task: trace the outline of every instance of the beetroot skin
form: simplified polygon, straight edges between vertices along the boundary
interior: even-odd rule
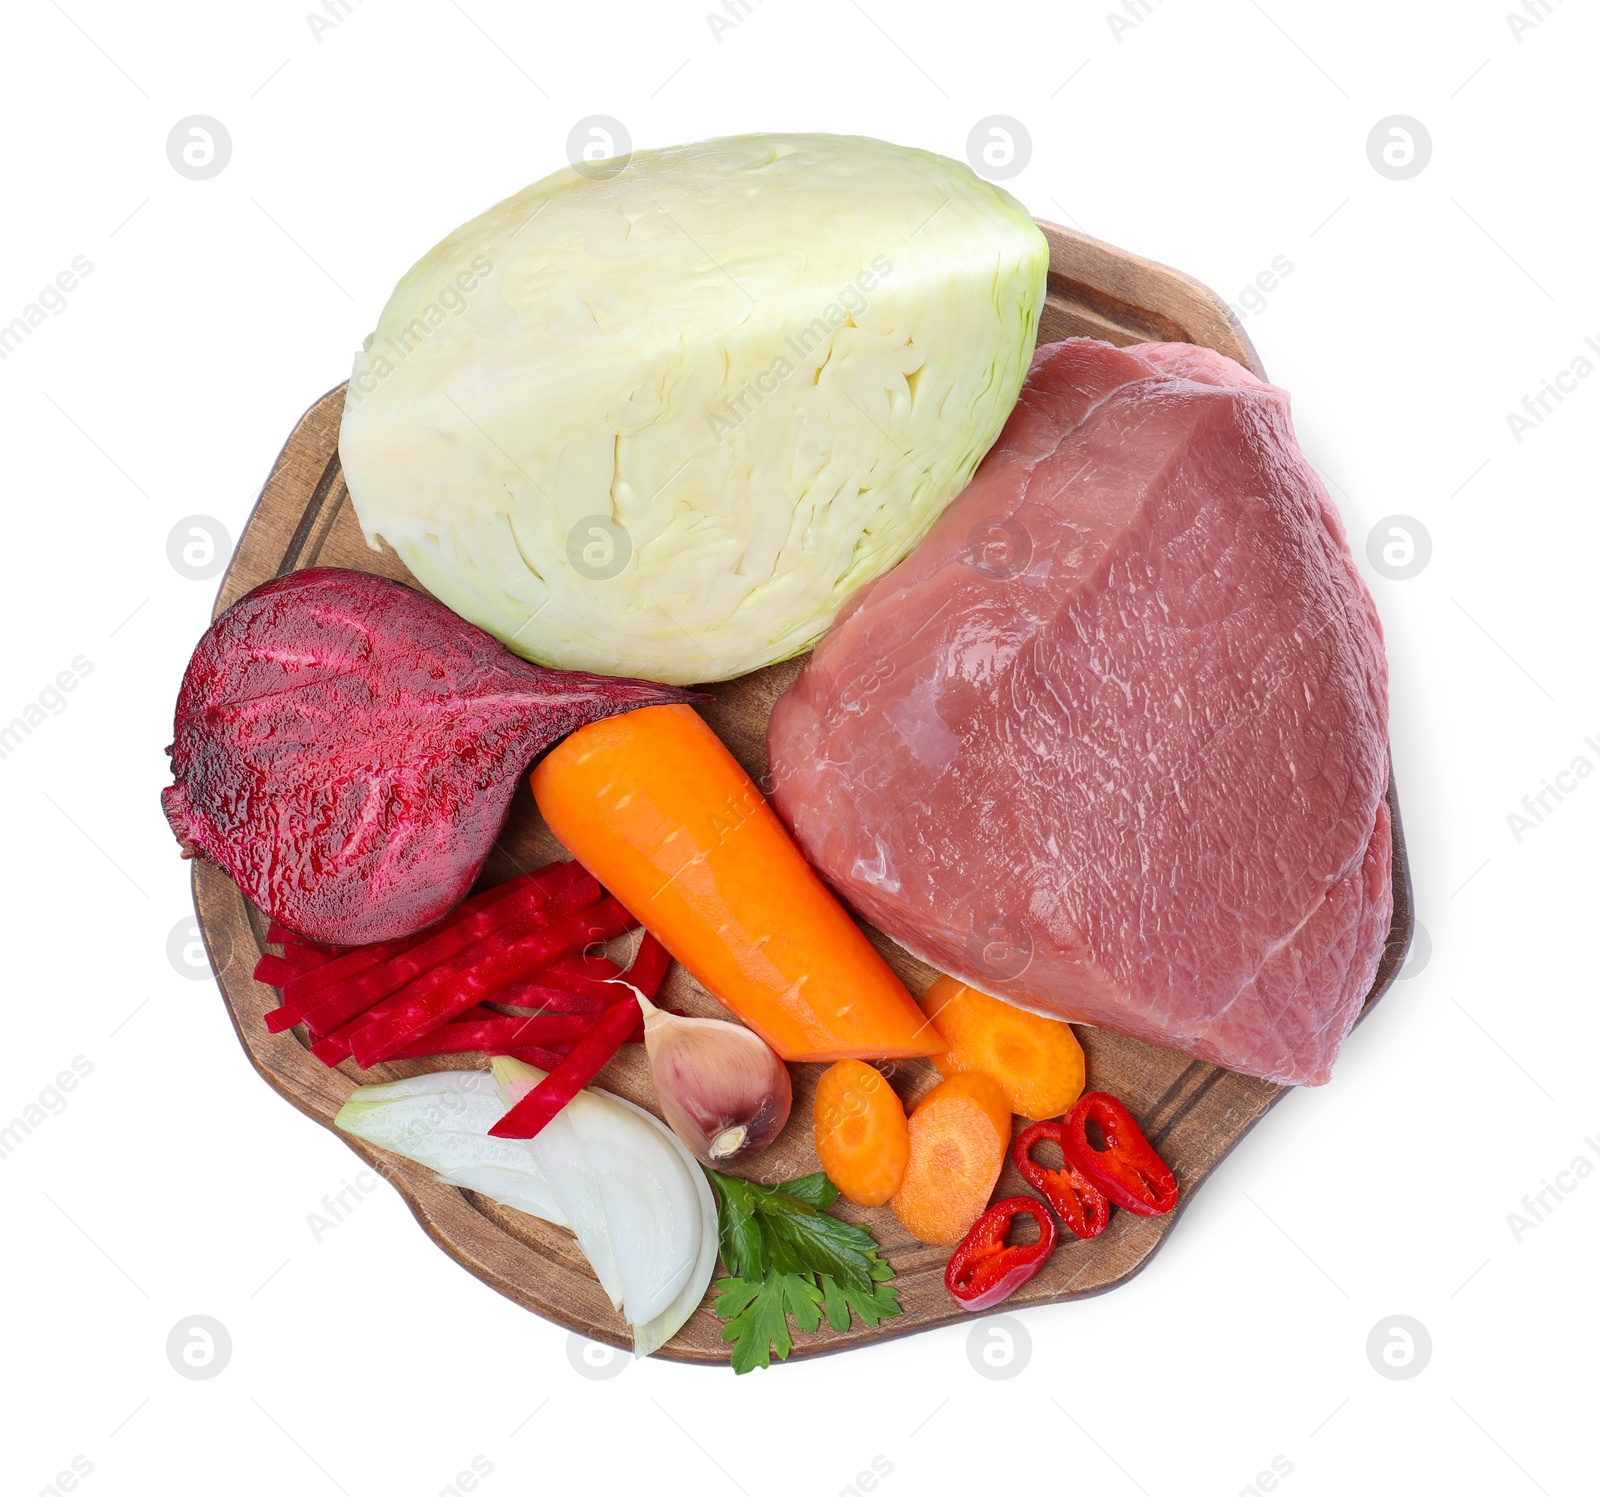
[[[404,936],[435,921],[465,896],[503,823],[519,776],[533,757],[565,735],[592,721],[644,706],[694,699],[682,690],[641,681],[541,668],[524,661],[439,603],[391,580],[343,568],[298,571],[255,588],[213,623],[193,653],[180,691],[170,758],[175,783],[162,791],[163,808],[186,857],[205,856],[225,868],[246,895],[269,915],[311,939],[349,946]]]

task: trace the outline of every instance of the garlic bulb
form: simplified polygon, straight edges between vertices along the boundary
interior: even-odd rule
[[[792,1090],[788,1069],[761,1038],[746,1028],[725,1021],[685,1017],[662,1011],[635,987],[634,992],[643,1011],[645,1042],[657,1100],[668,1126],[700,1162],[719,1169],[746,1159],[766,1148],[783,1129],[791,1110]]]

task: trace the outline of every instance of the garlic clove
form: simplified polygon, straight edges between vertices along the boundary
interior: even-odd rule
[[[659,1009],[637,989],[632,988],[644,1014],[645,1043],[658,1105],[669,1127],[701,1163],[721,1168],[744,1161],[767,1147],[783,1129],[792,1107],[792,1086],[787,1067],[759,1036],[739,1025],[724,1021],[680,1016]]]

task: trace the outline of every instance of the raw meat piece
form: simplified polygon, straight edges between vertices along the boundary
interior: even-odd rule
[[[286,926],[316,940],[351,946],[401,937],[426,926],[455,905],[471,885],[502,825],[518,778],[535,754],[582,725],[632,708],[692,699],[682,690],[608,676],[551,670],[529,664],[437,602],[391,580],[345,569],[321,568],[290,573],[249,592],[212,624],[193,654],[180,693],[170,754],[175,783],[162,791],[163,808],[186,856],[204,855],[221,865],[257,905]]]
[[[1338,515],[1294,440],[1287,395],[1217,354],[1187,345],[1114,346],[1074,339],[1039,349],[1015,413],[969,485],[908,560],[857,595],[774,710],[768,735],[775,805],[817,867],[861,914],[936,968],[1026,1008],[1116,1030],[1275,1082],[1321,1084],[1370,987],[1392,914],[1385,663],[1377,614],[1352,562]]]

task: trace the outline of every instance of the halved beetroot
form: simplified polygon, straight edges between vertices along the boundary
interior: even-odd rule
[[[535,755],[579,726],[638,707],[694,699],[682,690],[629,679],[545,669],[524,661],[437,602],[388,579],[344,569],[319,567],[280,577],[248,593],[212,624],[193,654],[180,692],[170,756],[175,783],[162,791],[163,808],[186,857],[204,856],[224,867],[248,897],[277,921],[315,940],[351,946],[405,936],[439,918],[466,894],[503,823],[518,777]]]

